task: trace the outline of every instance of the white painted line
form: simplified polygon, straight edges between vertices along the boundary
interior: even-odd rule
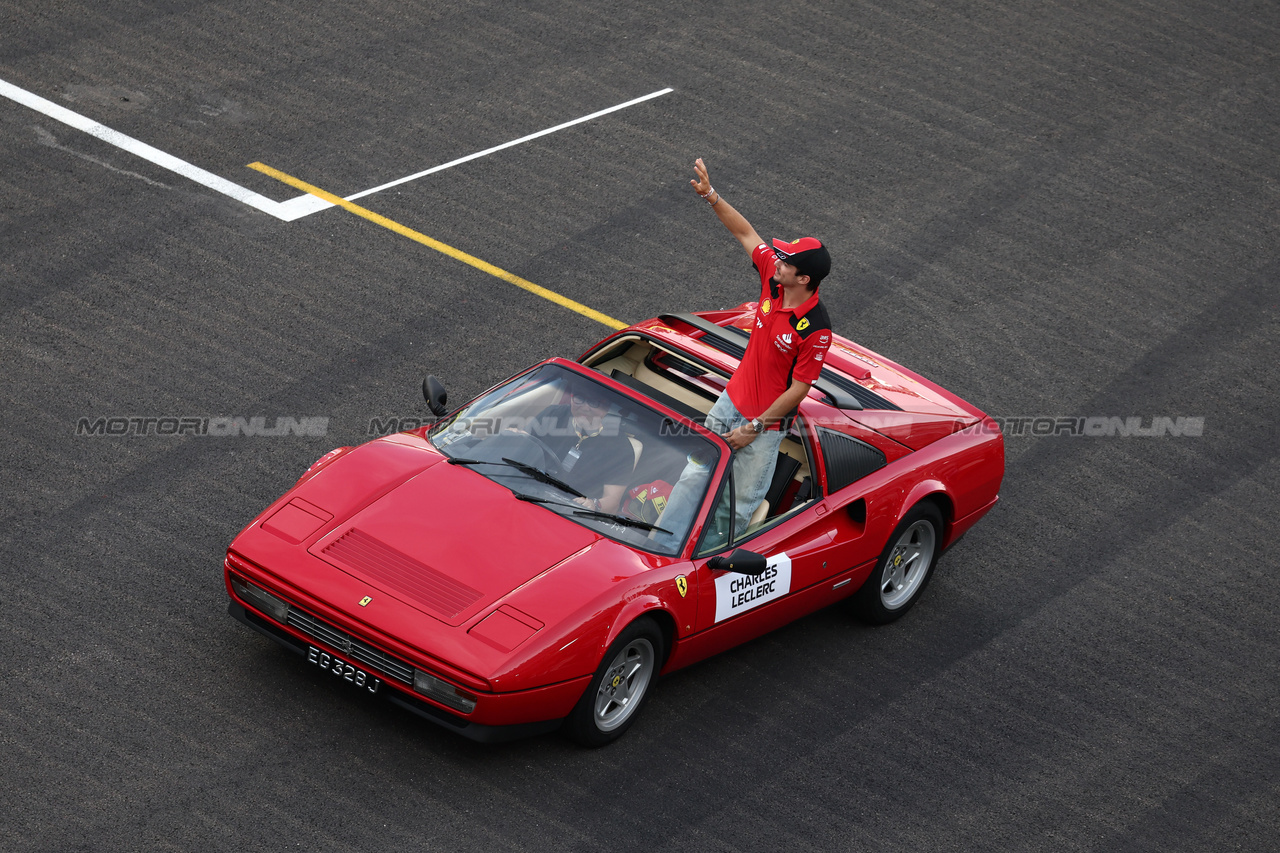
[[[351,201],[452,167],[559,131],[672,92],[670,87],[640,97],[514,140],[451,161],[400,179],[348,196],[346,200]]]
[[[0,79],[0,95],[104,141],[284,221],[292,221],[335,205],[309,194],[283,202],[274,201],[52,102]],[[357,193],[345,198],[352,201],[536,139],[670,93],[674,89],[666,88],[481,151]]]
[[[569,121],[416,173],[345,197],[346,201],[352,201],[450,168],[554,133],[568,128],[670,93],[675,90],[665,88],[614,106]],[[314,196],[306,195],[284,203],[280,207],[287,208],[290,220],[334,206]]]
[[[305,194],[280,204],[280,217],[286,221],[292,221],[314,213],[335,206],[315,195]]]
[[[0,95],[42,113],[51,118],[80,130],[164,168],[271,215],[284,219],[277,211],[280,204],[153,147],[4,81],[0,79]]]

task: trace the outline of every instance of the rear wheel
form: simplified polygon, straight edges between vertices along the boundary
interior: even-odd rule
[[[854,612],[862,619],[873,624],[887,624],[902,616],[915,604],[926,586],[939,555],[943,529],[943,517],[934,503],[926,502],[913,507],[894,531],[872,574],[852,600]]]
[[[616,740],[630,727],[647,697],[664,660],[665,651],[662,632],[650,618],[642,618],[628,626],[608,650],[591,682],[565,723],[565,731],[568,736],[586,746],[597,747]]]

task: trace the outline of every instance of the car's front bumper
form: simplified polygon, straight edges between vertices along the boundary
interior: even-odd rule
[[[488,743],[508,741],[556,730],[591,679],[584,678],[519,693],[479,695],[475,712],[466,716],[449,711],[406,690],[393,680],[384,678],[382,684],[389,689],[380,690],[379,695],[404,708],[449,730],[475,741]],[[303,638],[233,598],[229,600],[228,612],[232,617],[305,658],[312,647],[325,648],[322,642]],[[345,657],[340,649],[327,649],[329,653],[341,658]],[[548,712],[555,714],[553,719],[535,719]]]

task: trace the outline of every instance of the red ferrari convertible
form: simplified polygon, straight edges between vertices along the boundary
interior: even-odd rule
[[[377,694],[469,738],[490,742],[559,728],[581,743],[598,746],[618,738],[633,722],[660,675],[690,665],[844,599],[867,622],[890,623],[917,603],[941,554],[996,504],[1005,464],[1000,428],[979,409],[896,363],[836,335],[823,370],[783,438],[771,487],[744,529],[734,523],[731,449],[701,424],[744,352],[755,303],[728,311],[660,316],[609,336],[574,362],[556,357],[534,366],[449,413],[440,382],[428,376],[423,393],[439,420],[430,426],[329,452],[230,544],[224,565],[231,615],[364,693]]]

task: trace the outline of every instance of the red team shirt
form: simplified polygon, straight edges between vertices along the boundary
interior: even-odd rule
[[[761,293],[748,346],[740,367],[731,377],[727,387],[730,399],[738,411],[749,420],[760,417],[794,380],[811,384],[818,378],[831,341],[831,327],[828,315],[816,291],[804,303],[793,309],[782,309],[780,295],[770,283],[774,270],[775,253],[763,243],[752,252],[752,259],[761,279]]]

